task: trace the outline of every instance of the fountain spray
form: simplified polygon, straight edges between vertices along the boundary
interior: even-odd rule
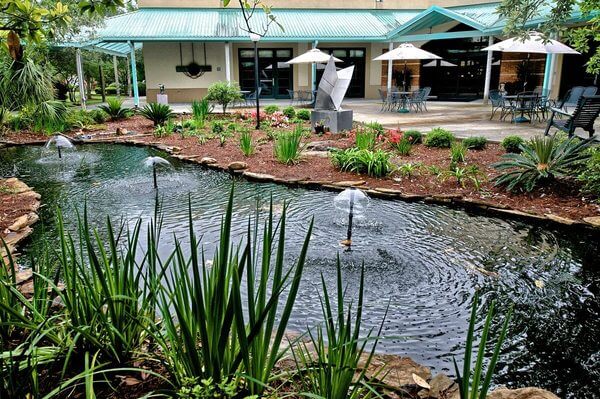
[[[144,161],[145,166],[148,167],[152,167],[153,171],[153,183],[154,189],[158,189],[157,172],[157,166],[161,165],[166,166],[171,166],[170,162],[165,159],[161,157],[156,156],[154,157],[147,157]]]
[[[341,241],[342,245],[350,247],[352,244],[353,223],[354,217],[362,215],[368,205],[369,199],[365,193],[354,187],[352,187],[345,190],[336,196],[334,200],[334,206],[338,209],[348,213],[348,223],[347,236],[345,240]]]
[[[62,148],[69,149],[74,149],[74,146],[70,140],[66,137],[60,134],[56,134],[50,139],[49,139],[44,148],[50,148],[53,144],[56,148],[59,159],[62,159]]]

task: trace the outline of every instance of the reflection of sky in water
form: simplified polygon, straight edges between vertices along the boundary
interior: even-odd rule
[[[598,374],[600,352],[598,311],[599,271],[593,265],[598,255],[591,238],[581,237],[567,241],[563,234],[516,222],[469,215],[462,211],[431,205],[371,199],[365,214],[355,219],[352,251],[346,251],[339,243],[347,234],[347,213],[334,207],[335,193],[237,181],[233,232],[238,241],[245,235],[249,216],[258,208],[266,214],[272,195],[275,215],[280,215],[285,201],[290,203],[287,216],[288,257],[292,261],[299,251],[312,216],[316,220],[301,290],[290,328],[301,330],[322,320],[318,297],[321,273],[329,284],[334,285],[336,254],[340,255],[349,298],[355,297],[362,263],[366,266],[365,328],[378,328],[385,311],[389,307],[383,331],[389,338],[382,341],[380,350],[407,355],[437,370],[452,371],[451,357],[461,355],[473,292],[480,287],[486,304],[495,297],[502,312],[515,303],[515,314],[508,345],[501,360],[498,382],[516,381],[519,385],[541,385],[565,393],[600,381]],[[16,148],[0,150],[0,176],[15,172],[42,194],[45,206],[41,211],[42,225],[37,225],[33,241],[42,237],[52,238],[55,206],[60,205],[72,230],[76,210],[81,210],[86,199],[91,222],[101,229],[107,214],[133,224],[138,216],[147,221],[154,215],[157,194],[152,185],[152,170],[143,166],[143,159],[158,153],[145,148],[85,145],[64,153],[61,161],[54,152],[35,148]],[[158,170],[159,197],[164,217],[160,251],[165,256],[173,248],[174,234],[186,242],[188,225],[188,200],[198,236],[202,236],[207,255],[212,253],[232,182],[230,175],[207,170],[172,159],[173,167]],[[545,282],[545,289],[536,288],[536,280]],[[585,391],[571,396],[587,397]]]

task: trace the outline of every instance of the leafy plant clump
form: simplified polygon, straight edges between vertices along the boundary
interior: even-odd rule
[[[235,82],[228,83],[230,82],[219,81],[221,82],[216,82],[209,86],[207,93],[206,100],[213,101],[221,105],[223,113],[225,113],[228,106],[230,104],[241,99],[240,86]]]
[[[310,120],[311,115],[309,110],[305,109],[301,109],[296,112],[296,117],[301,120],[306,121]]]
[[[240,147],[242,151],[243,154],[248,157],[255,153],[255,145],[250,132],[248,129],[244,129],[246,130],[243,130],[240,136]]]
[[[427,134],[425,140],[425,144],[427,147],[444,148],[450,148],[452,144],[455,140],[455,136],[449,131],[442,128],[434,128]]]
[[[283,108],[282,112],[284,116],[291,120],[295,118],[296,116],[296,111],[293,106],[288,106],[284,108]]]
[[[469,137],[463,140],[462,142],[465,146],[467,148],[470,150],[484,150],[487,144],[487,140],[485,137],[479,136],[475,136],[473,137]]]
[[[422,143],[422,140],[423,136],[421,132],[416,130],[409,130],[403,133],[403,137],[410,141],[413,144],[417,144]]]
[[[214,135],[219,135],[223,134],[225,130],[224,123],[223,121],[219,120],[213,120],[211,124],[211,130]]]
[[[267,115],[271,115],[280,110],[280,109],[277,105],[273,105],[267,105],[264,109],[264,110]]]
[[[175,115],[173,111],[170,106],[166,104],[154,103],[147,103],[138,113],[147,119],[152,121],[155,126],[163,125]]]
[[[385,130],[382,124],[378,122],[374,121],[375,122],[370,122],[365,124],[365,127],[370,130],[378,137],[379,137],[385,134]]]
[[[467,147],[464,142],[453,142],[451,145],[450,151],[450,155],[451,163],[453,164],[460,163],[464,163],[466,160]]]
[[[331,154],[332,164],[343,171],[349,171],[357,173],[364,173],[370,176],[377,177],[382,177],[388,175],[392,170],[392,165],[390,161],[391,153],[383,150],[379,150],[373,151],[366,149],[351,148],[344,150],[334,150]]]
[[[591,155],[581,173],[579,174],[578,179],[583,184],[582,191],[584,194],[591,195],[597,198],[600,198],[600,147],[596,146],[589,149]]]
[[[577,138],[573,138],[558,144],[553,136],[537,136],[521,146],[522,154],[509,153],[502,156],[502,160],[492,166],[502,172],[495,180],[495,184],[506,186],[507,190],[512,191],[518,188],[522,188],[529,192],[533,190],[538,184],[545,184],[558,178],[563,178],[577,175],[579,168],[590,158],[590,153],[586,149],[592,144],[592,139],[581,140]]]
[[[376,142],[377,138],[376,133],[371,130],[367,129],[360,129],[356,131],[355,138],[355,146],[359,149],[363,150],[365,149],[370,150],[374,149]]]
[[[521,146],[525,143],[524,139],[519,136],[515,135],[510,135],[505,137],[501,143],[501,145],[505,150],[506,152],[511,153],[520,153],[521,151]]]
[[[213,108],[208,99],[209,98],[204,98],[200,101],[194,100],[192,103],[192,116],[195,123],[195,127],[200,128],[204,128],[205,122],[208,115],[212,112]]]
[[[297,162],[300,157],[300,155],[302,148],[301,141],[304,131],[303,127],[300,125],[296,125],[293,131],[289,132],[283,132],[276,136],[274,146],[274,153],[275,157],[280,163],[287,164],[292,164]]]
[[[131,115],[131,110],[123,107],[123,101],[119,99],[115,98],[108,98],[107,104],[97,107],[104,112],[113,121],[121,119],[125,119]]]
[[[392,144],[392,145],[398,153],[398,154],[402,156],[409,156],[412,149],[412,143],[407,138],[403,137],[397,142]]]

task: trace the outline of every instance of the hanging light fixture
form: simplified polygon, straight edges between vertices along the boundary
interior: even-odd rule
[[[202,65],[196,63],[195,58],[195,51],[194,44],[192,41],[191,45],[192,55],[192,62],[186,65],[183,65],[182,45],[183,44],[179,43],[180,51],[180,65],[176,67],[176,71],[184,73],[187,76],[192,79],[196,79],[204,75],[205,72],[212,72],[212,66],[206,64],[207,57],[206,56],[206,43],[203,43],[204,59],[204,64]]]

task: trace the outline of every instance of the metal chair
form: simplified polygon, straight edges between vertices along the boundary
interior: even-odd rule
[[[490,115],[490,120],[492,120],[497,111],[500,110],[500,116],[499,120],[505,119],[511,108],[510,104],[507,104],[502,91],[498,90],[491,90],[489,93],[489,98],[492,108],[491,117]]]
[[[568,113],[568,107],[572,107],[576,106],[579,100],[585,91],[585,87],[581,86],[575,86],[569,90],[566,94],[564,98],[559,102],[558,107]]]
[[[262,91],[262,87],[259,87],[258,90],[258,96],[257,96],[257,92],[255,91],[245,96],[245,101],[247,106],[252,106],[256,104],[257,97],[260,97]]]
[[[429,97],[431,93],[431,87],[425,87],[421,90],[423,90],[423,104],[425,111],[429,112],[428,111],[427,106],[427,102]]]
[[[380,88],[378,90],[381,102],[381,107],[380,112],[382,112],[388,108],[389,110],[390,104],[389,97],[387,91]]]
[[[581,96],[572,114],[570,114],[559,108],[552,108],[552,114],[545,131],[545,135],[548,135],[550,128],[554,127],[569,134],[569,137],[572,137],[576,128],[581,128],[589,133],[590,138],[595,134],[594,124],[600,113],[600,95],[596,95],[594,96]],[[556,114],[564,116],[568,119],[562,120],[555,120]]]
[[[288,89],[287,90],[290,100],[290,105],[292,105],[294,104],[295,96],[295,91]]]
[[[419,89],[412,92],[408,100],[408,104],[409,108],[414,108],[415,112],[419,112],[423,110],[424,102],[424,93],[425,95],[424,89]]]
[[[512,116],[511,122],[516,122],[516,114],[520,112],[522,116],[526,114],[529,118],[529,121],[531,124],[533,119],[536,114],[536,107],[539,100],[539,95],[532,91],[527,92],[522,92],[517,94],[517,97],[515,102],[511,104],[510,108],[510,112]]]

